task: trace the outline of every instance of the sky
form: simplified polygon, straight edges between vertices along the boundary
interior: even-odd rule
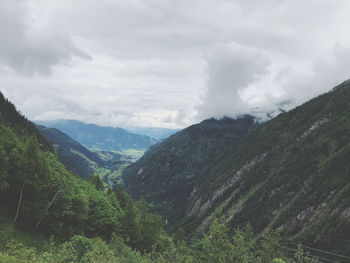
[[[290,108],[329,90],[336,85],[350,78],[350,1],[346,0],[214,0],[29,0],[0,0],[0,91],[13,102],[20,111],[32,120],[75,119],[89,123],[110,126],[148,126],[174,128],[182,128],[210,117],[236,116],[255,111],[272,111],[287,101]]]

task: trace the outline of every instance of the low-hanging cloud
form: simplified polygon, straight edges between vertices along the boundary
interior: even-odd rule
[[[268,73],[268,69],[270,62],[267,56],[262,51],[234,43],[231,44],[215,45],[205,57],[207,64],[208,79],[207,84],[207,90],[203,99],[202,103],[199,107],[200,118],[218,117],[219,118],[225,115],[237,115],[249,112],[249,105],[243,99],[240,94],[244,89],[258,81],[260,77]]]

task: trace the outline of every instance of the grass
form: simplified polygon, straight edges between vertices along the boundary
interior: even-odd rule
[[[0,253],[13,243],[20,243],[27,247],[33,247],[40,251],[46,251],[48,243],[47,241],[47,237],[32,231],[27,230],[13,223],[12,215],[3,207],[0,207]]]
[[[108,176],[109,180],[115,181],[119,184],[122,183],[122,179],[121,177],[122,173],[124,170],[129,164],[123,164],[119,166],[117,170],[114,171]]]
[[[125,155],[131,158],[135,161],[141,158],[145,152],[144,150],[128,149],[126,149],[122,151],[117,152],[120,153],[118,154]]]

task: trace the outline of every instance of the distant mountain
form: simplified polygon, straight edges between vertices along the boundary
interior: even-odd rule
[[[87,179],[92,173],[99,174],[105,183],[111,185],[115,185],[116,181],[124,168],[135,160],[131,157],[114,152],[106,151],[92,151],[82,145],[64,133],[54,128],[48,128],[42,125],[35,125],[39,130],[53,146],[61,161],[67,167],[84,179]]]
[[[125,129],[132,133],[149,136],[150,137],[154,138],[159,141],[160,140],[167,138],[173,134],[181,130],[179,129],[172,129],[157,127],[125,127]]]
[[[195,185],[194,184],[200,174],[201,169],[222,153],[233,147],[256,125],[254,117],[247,115],[236,120],[228,118],[224,118],[220,120],[210,119],[189,127],[173,135],[167,139],[151,147],[140,160],[126,169],[123,174],[126,190],[136,198],[145,198],[153,204],[156,210],[162,214],[171,223],[175,223],[185,216],[186,209],[185,204]]]
[[[58,120],[54,121],[38,121],[35,123],[48,127],[57,129],[65,133],[71,137],[75,140],[87,147],[93,149],[122,151],[127,149],[146,150],[150,146],[157,142],[155,139],[145,135],[133,134],[124,129],[120,128],[106,127],[100,126],[93,124],[87,124],[79,121],[73,120]]]
[[[60,159],[65,165],[82,178],[87,179],[89,175],[93,173],[97,167],[103,165],[103,162],[97,153],[92,152],[82,145],[71,138],[67,135],[54,128],[48,128],[41,125],[37,125],[37,127],[44,136],[52,143],[54,148]]]
[[[125,170],[124,175],[127,190],[136,198],[143,197],[155,207],[168,221],[172,228],[182,226],[194,239],[207,230],[211,221],[218,216],[232,229],[250,223],[255,234],[267,233],[272,229],[279,229],[283,238],[292,244],[300,242],[308,246],[331,252],[350,256],[350,105],[350,82],[344,82],[329,92],[315,98],[291,111],[280,114],[271,120],[256,126],[243,126],[241,136],[229,137],[236,132],[227,130],[224,134],[228,140],[223,140],[221,130],[199,125],[187,129],[154,146],[138,161]],[[221,127],[220,122],[216,122],[216,126]]]

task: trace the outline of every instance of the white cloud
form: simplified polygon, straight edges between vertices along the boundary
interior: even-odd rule
[[[28,75],[37,74],[46,74],[51,72],[53,66],[61,64],[68,64],[72,63],[75,57],[86,59],[90,59],[90,56],[83,51],[76,47],[69,37],[59,32],[50,24],[45,24],[45,18],[39,16],[43,15],[44,10],[35,15],[32,9],[36,7],[31,2],[25,1],[20,1],[2,0],[0,3],[0,33],[1,37],[0,52],[0,64],[22,74]]]
[[[72,118],[107,125],[147,125],[173,127],[183,127],[207,117],[228,115],[233,116],[244,113],[257,106],[272,110],[279,102],[288,100],[298,104],[324,91],[350,77],[349,56],[350,37],[348,33],[350,2],[346,0],[289,0],[285,1],[271,0],[264,1],[196,0],[191,1],[151,0],[99,0],[56,0],[2,0],[0,4],[0,90],[14,102],[22,112],[32,119]]]
[[[199,107],[200,118],[219,117],[226,115],[234,115],[243,114],[249,112],[249,105],[243,99],[240,93],[250,85],[258,82],[261,77],[267,74],[270,61],[262,51],[233,43],[222,45],[215,45],[210,52],[205,58],[207,62],[208,81],[207,82],[207,90],[202,103]]]

